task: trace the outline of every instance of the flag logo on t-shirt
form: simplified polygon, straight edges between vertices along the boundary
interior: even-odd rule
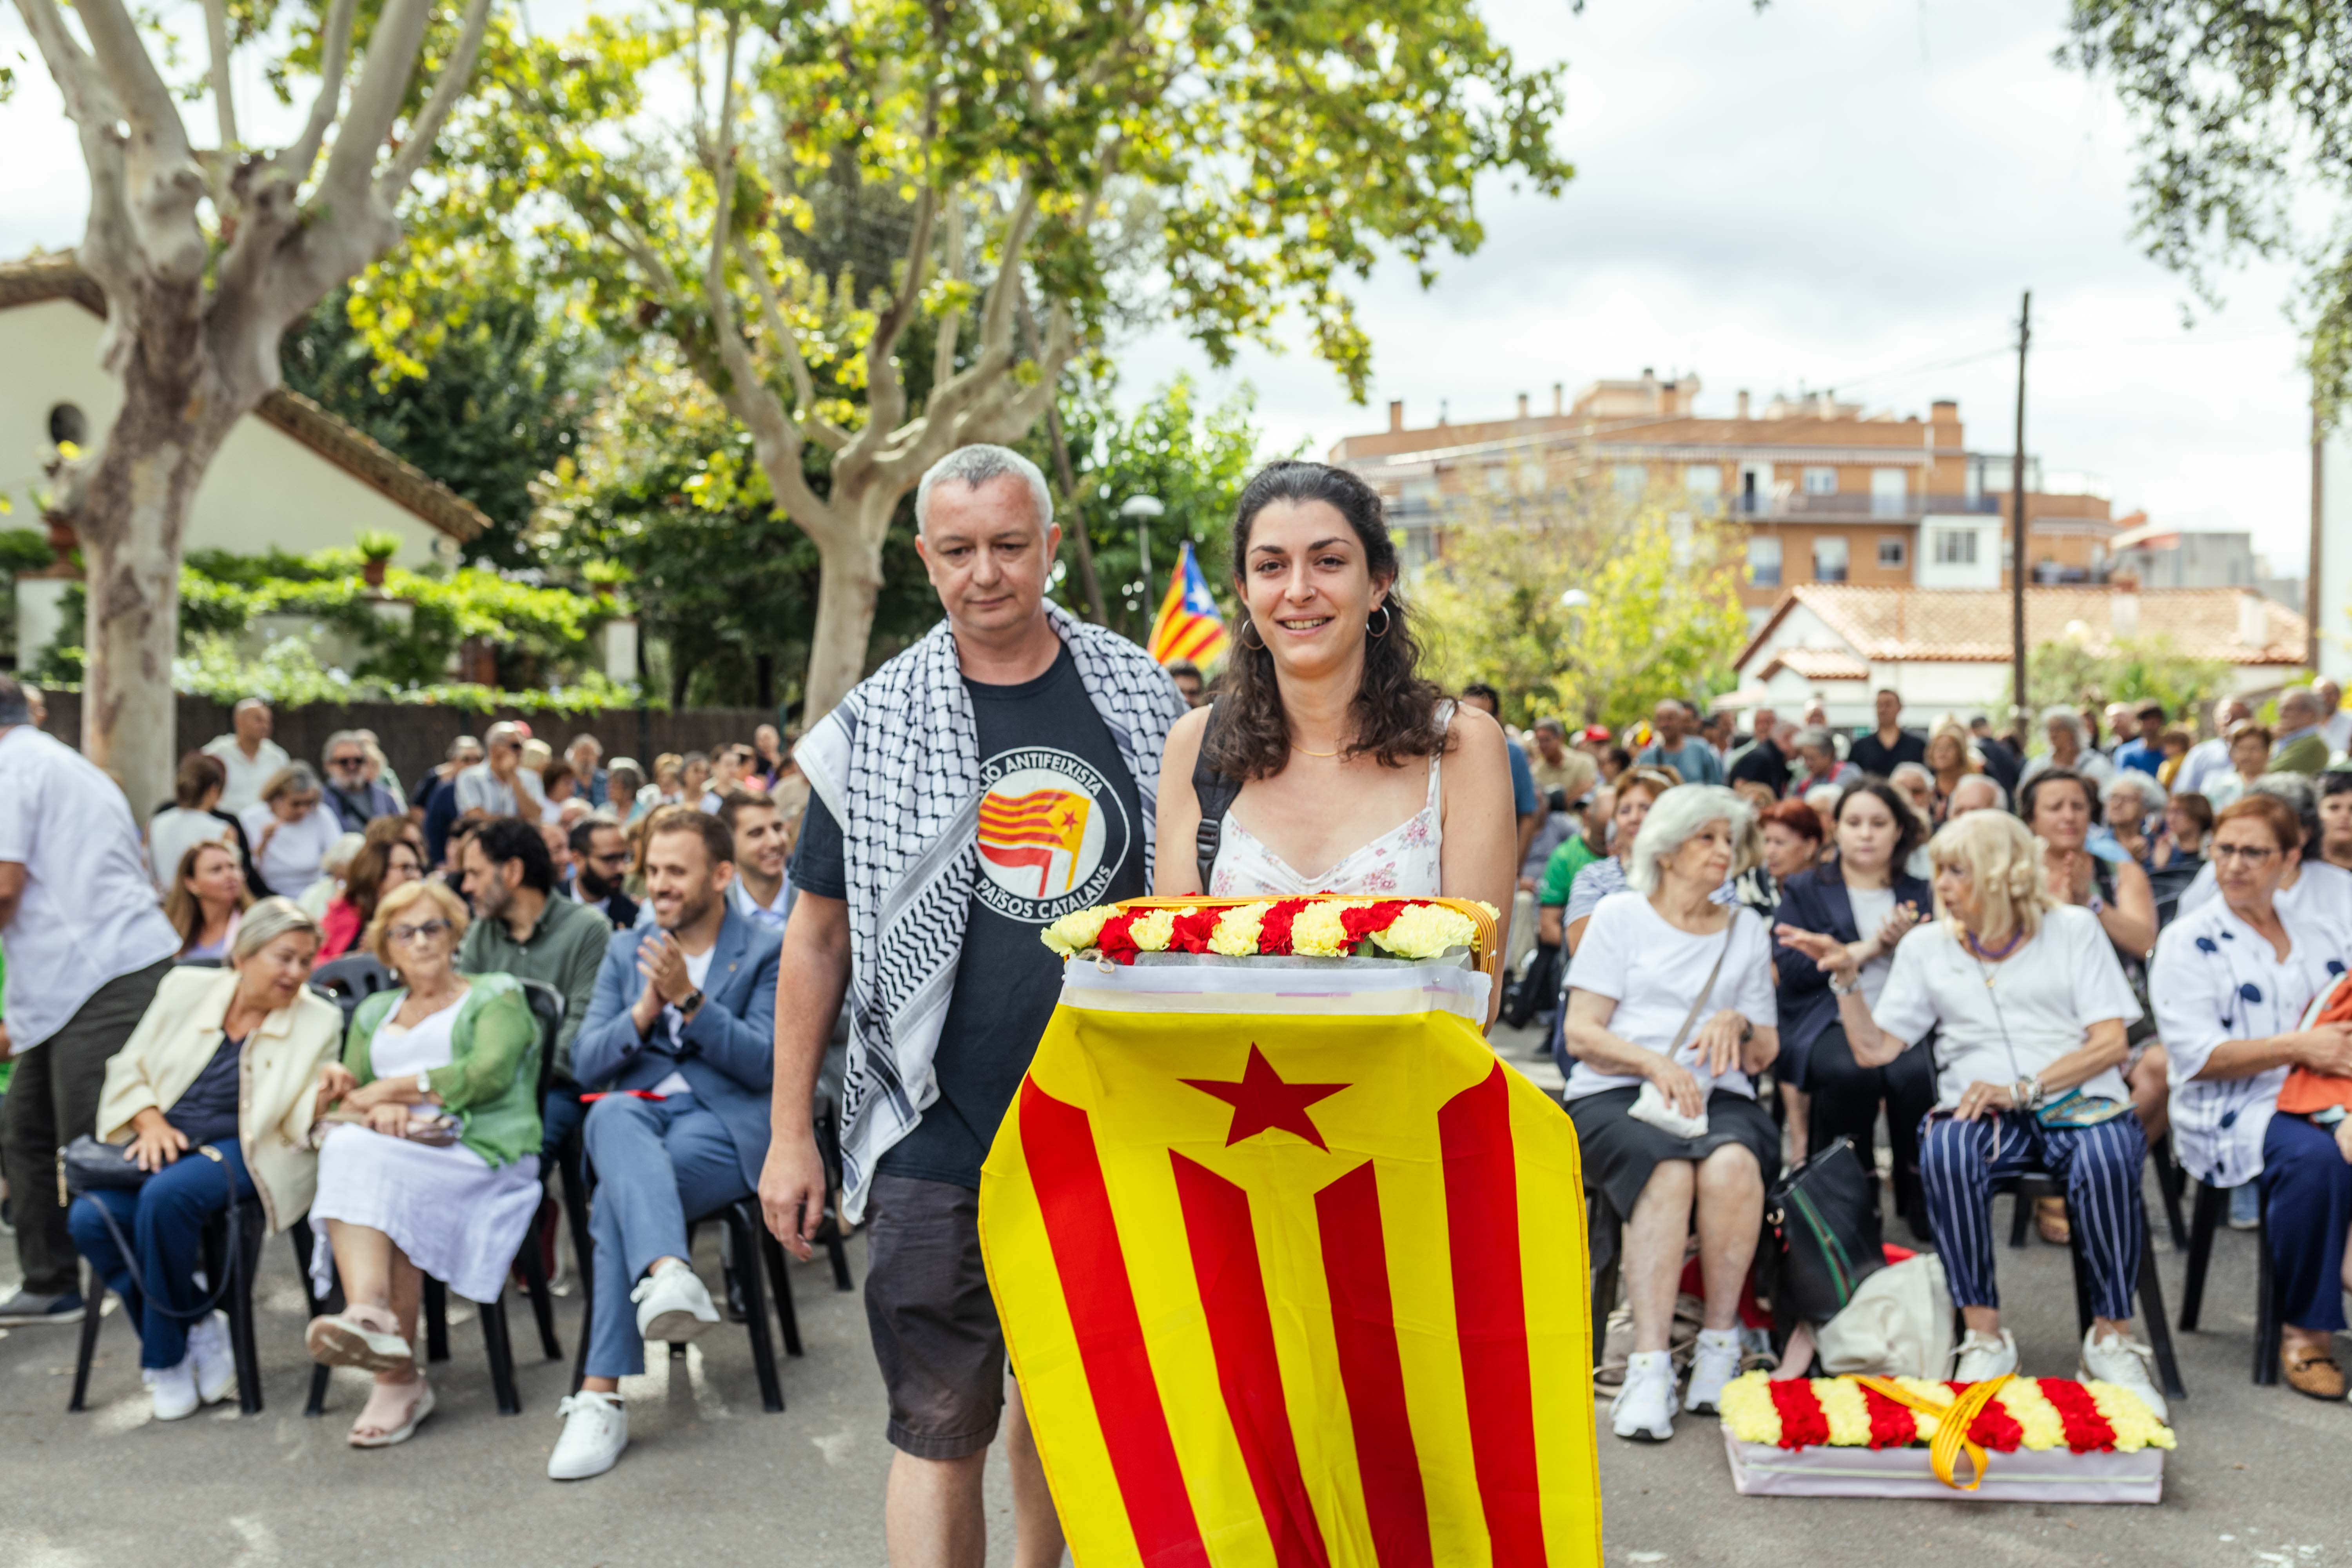
[[[1057,749],[1028,747],[1003,753],[983,765],[978,826],[981,900],[1007,918],[1042,924],[1096,900],[1104,891],[1127,852],[1129,829],[1124,806],[1104,775],[1083,759]]]

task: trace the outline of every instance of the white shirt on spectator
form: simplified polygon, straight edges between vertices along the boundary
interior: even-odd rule
[[[216,737],[203,748],[204,752],[222,762],[227,776],[219,802],[219,808],[237,815],[259,800],[261,788],[278,772],[290,764],[290,755],[272,740],[262,739],[252,760],[247,758],[234,732]]]
[[[715,942],[701,953],[684,955],[689,984],[698,991],[704,987],[717,946]],[[673,1047],[681,1045],[685,1022],[675,1005],[665,1005],[657,1018],[656,1027],[666,1030]],[[666,1097],[690,1096],[692,1089],[680,1072],[673,1071],[655,1086],[652,1092]]]
[[[2112,1018],[2131,1025],[2143,1016],[2103,927],[2087,909],[2068,905],[2045,911],[2039,934],[2002,963],[1979,963],[1939,920],[1916,929],[1900,942],[1885,991],[1871,1014],[1879,1029],[1914,1047],[1937,1026],[1938,1109],[1952,1110],[1971,1083],[2011,1084],[2084,1046],[2089,1025]],[[2079,1087],[2088,1097],[2128,1100],[2129,1094],[2118,1068],[2108,1068]]]
[[[2336,711],[2321,723],[2320,730],[2329,748],[2331,756],[2340,755],[2352,746],[2352,710],[2340,706]]]
[[[230,825],[213,814],[174,805],[157,814],[151,821],[148,836],[149,859],[153,881],[160,894],[168,897],[177,868],[189,848],[203,843],[223,843],[235,850],[235,837]]]
[[[8,956],[4,1014],[13,1049],[20,1054],[49,1039],[104,984],[175,955],[181,940],[162,913],[144,862],[134,820],[121,788],[81,754],[26,723],[0,732],[0,859],[25,867],[25,882],[15,917],[0,935]]]
[[[240,823],[254,854],[254,868],[261,881],[273,893],[299,900],[321,878],[321,861],[342,830],[332,811],[321,804],[291,823],[278,821],[270,804],[258,801],[240,814]]]
[[[2223,737],[2213,737],[2190,747],[2177,773],[2172,786],[2173,795],[2190,793],[2210,795],[2210,786],[2225,776],[2234,776],[2234,770],[2229,757],[2229,741]]]
[[[2288,906],[2282,893],[2273,906],[2290,945],[2286,959],[2218,898],[2180,915],[2160,934],[2149,970],[2151,1005],[2169,1058],[2170,1113],[2176,1149],[2186,1170],[2219,1186],[2237,1186],[2261,1173],[2265,1134],[2290,1069],[2284,1065],[2235,1079],[2197,1080],[2216,1049],[2226,1041],[2266,1038],[2300,1030],[2304,1012],[2345,968],[2352,932]]]
[[[499,782],[486,761],[460,770],[455,782],[457,809],[460,816],[478,808],[491,816],[522,816],[531,820],[545,820],[545,803],[540,775],[530,769],[518,766],[511,784]],[[524,812],[520,800],[529,799],[532,810]]]
[[[1759,1027],[1777,1027],[1777,1001],[1769,967],[1769,940],[1765,921],[1752,911],[1734,905],[1728,934],[1686,932],[1670,924],[1642,893],[1627,890],[1605,897],[1593,911],[1570,967],[1569,986],[1617,1001],[1607,1031],[1630,1044],[1664,1054],[1672,1045],[1710,971],[1716,971],[1714,984],[1676,1059],[1707,1085],[1703,1063],[1695,1068],[1691,1040],[1714,1013],[1731,1008]],[[1641,1084],[1641,1077],[1608,1074],[1580,1060],[1570,1076],[1564,1098],[1574,1099]],[[1712,1086],[1753,1098],[1755,1087],[1737,1067]]]

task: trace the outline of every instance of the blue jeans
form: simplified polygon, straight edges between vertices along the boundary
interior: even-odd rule
[[[142,1339],[141,1366],[166,1370],[186,1360],[189,1319],[169,1316],[163,1307],[191,1313],[201,1300],[193,1278],[202,1266],[205,1226],[225,1212],[232,1195],[240,1202],[256,1194],[237,1142],[232,1140],[214,1143],[223,1157],[219,1164],[192,1149],[153,1175],[138,1190],[100,1190],[79,1194],[68,1214],[68,1227],[78,1249],[121,1300]],[[135,1250],[138,1274],[163,1299],[160,1301],[143,1300],[131,1277],[131,1270],[99,1213],[101,1205]],[[86,1310],[97,1312],[101,1303],[87,1301]]]
[[[751,1193],[725,1123],[689,1095],[656,1101],[612,1093],[588,1108],[584,1142],[597,1178],[590,1215],[593,1257],[592,1319],[583,1375],[613,1378],[641,1373],[645,1368],[644,1348],[629,1292],[653,1262],[664,1257],[689,1258],[687,1223]]]
[[[558,1080],[549,1089],[542,1104],[543,1140],[541,1152],[542,1170],[551,1168],[560,1157],[570,1136],[582,1126],[588,1108],[580,1102],[581,1088],[575,1084]]]

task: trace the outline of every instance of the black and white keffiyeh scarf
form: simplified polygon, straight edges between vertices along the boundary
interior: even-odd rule
[[[840,1099],[845,1218],[859,1219],[877,1160],[911,1130],[937,1094],[932,1064],[954,984],[978,868],[979,761],[976,721],[948,621],[862,681],[795,749],[795,760],[843,831],[851,944],[851,1042]],[[1166,731],[1186,708],[1170,678],[1142,648],[1048,602],[1044,607],[1134,780],[1139,798],[1147,886],[1151,873],[1158,779]]]

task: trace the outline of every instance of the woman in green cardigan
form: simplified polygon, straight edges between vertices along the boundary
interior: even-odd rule
[[[463,902],[440,880],[403,885],[382,900],[366,944],[403,984],[362,1001],[352,1020],[341,1062],[323,1069],[328,1097],[353,1118],[333,1126],[320,1146],[318,1193],[310,1214],[320,1235],[311,1268],[323,1289],[331,1264],[340,1271],[348,1309],[312,1320],[307,1343],[315,1361],[373,1370],[377,1385],[350,1433],[352,1446],[376,1448],[405,1440],[432,1409],[435,1398],[413,1352],[423,1277],[429,1274],[466,1299],[487,1302],[498,1296],[540,1203],[539,1027],[516,979],[500,973],[459,976],[451,961],[468,920]]]

